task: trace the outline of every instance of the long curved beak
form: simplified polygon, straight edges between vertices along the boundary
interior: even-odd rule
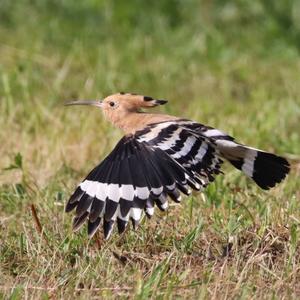
[[[65,106],[76,105],[87,105],[101,107],[102,105],[102,101],[100,100],[80,100],[78,101],[73,101],[65,102],[64,104]]]

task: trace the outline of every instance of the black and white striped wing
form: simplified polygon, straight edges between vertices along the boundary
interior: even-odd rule
[[[139,132],[138,141],[152,146],[150,147],[161,149],[179,164],[193,174],[193,178],[201,185],[204,187],[210,182],[214,180],[216,174],[221,173],[220,169],[223,162],[214,142],[213,142],[202,133],[210,128],[188,120],[177,120],[175,121],[169,121],[150,125],[144,130]]]
[[[151,125],[140,134],[139,141],[146,142],[154,147],[159,148],[165,151],[181,165],[193,173],[194,177],[202,180],[204,187],[208,181],[214,180],[214,175],[219,174],[223,158],[228,161],[236,168],[243,172],[246,176],[250,178],[260,187],[267,190],[273,187],[284,179],[289,172],[290,168],[289,162],[285,158],[261,150],[238,143],[229,135],[217,129],[210,127],[188,120],[175,120]]]
[[[76,213],[73,223],[74,230],[79,229],[84,222],[88,219],[88,234],[91,236],[95,233],[103,219],[104,234],[106,239],[110,236],[115,221],[117,222],[119,233],[124,231],[129,220],[131,218],[134,226],[138,225],[143,209],[149,217],[153,215],[155,203],[162,211],[168,207],[167,196],[170,196],[174,201],[181,202],[180,191],[189,194],[190,192],[189,187],[196,189],[200,189],[200,185],[193,178],[193,174],[179,164],[161,149],[149,146],[147,143],[139,142],[134,136],[122,138],[110,155],[98,166],[94,169],[78,187],[67,203],[66,210],[68,212],[75,209]]]
[[[244,145],[235,141],[235,139],[227,134],[217,129],[199,124],[195,122],[190,122],[192,123],[185,125],[196,133],[204,137],[209,140],[219,154],[219,156],[231,163],[234,167],[243,172],[246,176],[250,178],[261,188],[265,190],[272,188],[277,184],[284,180],[290,171],[290,163],[283,157],[255,148]]]

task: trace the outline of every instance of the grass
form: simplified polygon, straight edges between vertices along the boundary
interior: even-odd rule
[[[272,2],[268,1],[178,1],[172,0],[155,2],[93,1],[14,1],[3,0],[0,4],[0,272],[0,298],[18,299],[87,298],[131,298],[264,299],[295,299],[300,297],[300,180],[300,145],[299,28],[297,18],[300,9],[297,1]],[[64,213],[64,205],[76,185],[114,146],[122,134],[105,122],[97,109],[63,108],[63,102],[71,98],[97,98],[119,91],[137,92],[171,100],[169,104],[159,110],[167,113],[181,115],[224,130],[242,142],[283,155],[291,160],[292,170],[286,181],[269,192],[262,191],[238,172],[225,165],[226,176],[221,176],[203,193],[186,198],[181,205],[172,205],[166,214],[157,212],[151,221],[144,220],[136,233],[131,230],[121,237],[116,235],[104,243],[101,232],[90,241],[84,229],[77,233],[71,231],[71,216]]]

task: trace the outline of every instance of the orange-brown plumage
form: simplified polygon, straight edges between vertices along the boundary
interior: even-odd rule
[[[148,96],[126,93],[118,93],[108,96],[100,101],[74,101],[66,103],[66,105],[91,105],[100,107],[103,113],[105,118],[115,126],[123,130],[125,134],[134,134],[135,132],[144,128],[149,124],[162,122],[170,120],[176,120],[180,118],[164,114],[143,112],[143,109],[152,108],[167,103],[167,100],[155,99]]]
[[[150,97],[145,96],[126,93],[127,94],[119,93],[108,96],[104,99],[101,106],[105,118],[117,127],[123,130],[127,134],[134,134],[135,132],[144,128],[149,124],[161,122],[169,120],[175,120],[179,118],[172,116],[164,114],[160,114],[148,113],[142,111],[143,108],[148,109],[166,103],[166,100],[160,100],[154,99]]]

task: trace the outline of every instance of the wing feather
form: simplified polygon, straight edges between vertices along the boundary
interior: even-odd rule
[[[67,204],[66,211],[76,209],[76,216],[74,220],[74,229],[79,229],[86,219],[88,219],[88,233],[91,237],[100,225],[101,219],[103,219],[103,228],[105,238],[109,238],[113,229],[116,220],[120,234],[125,230],[129,217],[132,221],[135,228],[139,224],[144,209],[148,216],[152,216],[154,211],[154,202],[162,210],[167,209],[167,196],[170,195],[172,199],[178,202],[180,197],[178,189],[192,182],[190,178],[191,174],[181,166],[173,159],[163,151],[157,148],[150,147],[145,143],[138,142],[135,137],[124,137],[117,145],[110,155],[94,169],[90,172],[86,178],[78,187]]]

